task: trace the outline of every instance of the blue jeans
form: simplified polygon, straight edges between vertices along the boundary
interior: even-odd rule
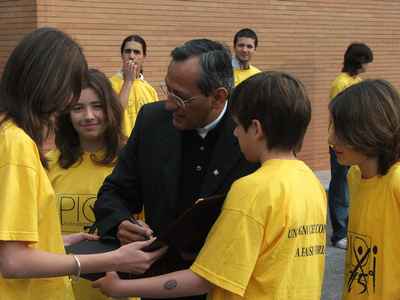
[[[331,149],[329,149],[330,153],[331,175],[331,180],[329,185],[328,202],[330,219],[332,224],[333,232],[331,239],[332,243],[334,244],[342,238],[346,237],[347,233],[348,214],[349,200],[347,180],[348,167],[340,165],[337,160],[335,152]]]

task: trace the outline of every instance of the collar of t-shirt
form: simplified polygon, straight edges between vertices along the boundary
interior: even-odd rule
[[[207,125],[201,128],[198,128],[196,129],[198,133],[203,139],[207,136],[208,132],[216,127],[221,120],[225,113],[227,109],[227,102],[229,101],[226,101],[223,109],[217,118],[213,121]]]
[[[240,63],[238,59],[234,56],[233,58],[232,56],[232,67],[235,69],[242,69],[240,70],[249,69],[250,67],[250,63],[247,68],[244,68],[243,64]]]

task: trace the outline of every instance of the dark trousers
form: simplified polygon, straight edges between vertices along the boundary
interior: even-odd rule
[[[332,243],[334,244],[339,240],[347,236],[347,232],[348,214],[349,200],[347,179],[348,167],[340,165],[337,160],[335,152],[331,149],[329,149],[330,153],[331,176],[331,180],[329,185],[328,202],[330,218],[332,224],[333,232],[331,239]]]

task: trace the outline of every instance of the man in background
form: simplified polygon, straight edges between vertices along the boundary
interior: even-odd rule
[[[235,34],[233,43],[234,45],[234,52],[235,54],[232,60],[232,64],[234,71],[234,81],[236,86],[243,81],[251,76],[260,72],[260,70],[254,66],[251,65],[250,62],[256,50],[258,43],[258,39],[256,34],[254,30],[247,28],[245,28],[240,30]]]

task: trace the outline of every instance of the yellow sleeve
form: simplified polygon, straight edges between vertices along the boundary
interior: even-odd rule
[[[141,107],[145,104],[157,101],[158,100],[158,96],[156,91],[147,81],[143,80],[136,80],[134,86],[134,90],[132,94],[131,95],[132,99],[137,105],[136,114],[138,113]]]
[[[397,204],[400,205],[400,167],[400,163],[397,163],[399,166],[396,166],[394,173],[391,179],[390,185],[393,192],[393,195]]]
[[[218,219],[214,225],[208,236],[205,244],[195,262],[191,267],[192,271],[219,287],[232,293],[243,296],[258,259],[262,245],[264,236],[264,226],[253,217],[246,213],[245,210],[234,208],[235,204],[239,202],[250,200],[243,197],[243,189],[234,184],[231,189],[226,200],[229,206],[225,205]]]
[[[38,185],[38,175],[36,171],[30,167],[16,164],[7,164],[0,167],[0,193],[0,240],[7,241],[23,241],[38,242],[38,201],[37,197]]]

